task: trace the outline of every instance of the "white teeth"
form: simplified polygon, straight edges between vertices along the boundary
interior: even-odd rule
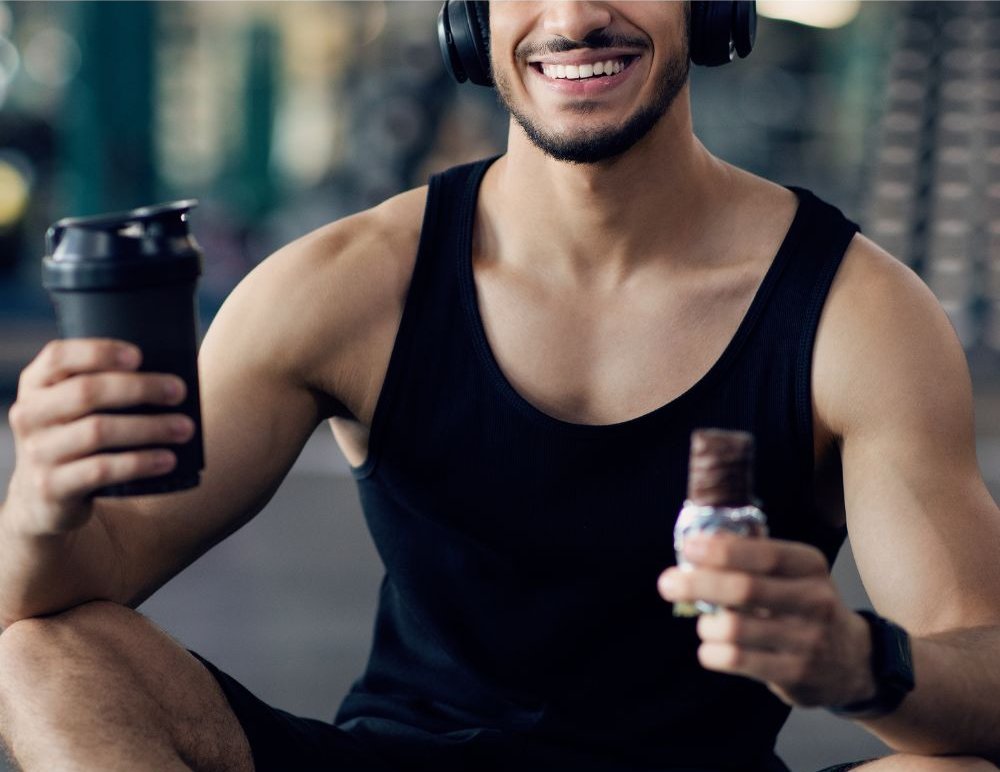
[[[607,76],[619,73],[625,68],[624,62],[620,60],[608,60],[601,62],[596,62],[592,64],[572,65],[541,64],[541,71],[548,77],[555,79],[583,79],[601,75]]]

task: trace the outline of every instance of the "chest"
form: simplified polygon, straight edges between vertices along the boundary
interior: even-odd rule
[[[752,303],[767,266],[763,265],[748,265],[722,270],[705,270],[688,274],[656,273],[625,283],[612,291],[587,288],[568,289],[528,281],[486,266],[476,271],[476,290],[481,320],[491,352],[504,376],[529,403],[555,418],[573,423],[606,424],[622,422],[649,412],[685,393],[711,369],[735,336]]]

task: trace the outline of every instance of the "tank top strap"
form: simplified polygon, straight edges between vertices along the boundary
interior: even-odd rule
[[[362,465],[352,470],[356,478],[365,478],[374,471],[387,429],[399,407],[398,393],[401,387],[411,382],[416,368],[426,368],[433,351],[444,344],[443,336],[451,330],[451,314],[462,304],[457,302],[459,265],[464,256],[464,246],[470,243],[479,185],[486,171],[497,156],[454,167],[430,176],[423,220],[415,263],[401,318],[382,389],[377,402],[369,438],[368,456]]]
[[[784,291],[799,298],[796,304],[776,302],[771,313],[782,314],[794,311],[797,315],[796,325],[799,329],[799,339],[795,370],[795,411],[798,424],[808,428],[808,447],[803,448],[803,455],[812,458],[812,363],[815,339],[822,311],[834,279],[849,245],[860,229],[858,225],[845,217],[839,209],[823,201],[811,192],[802,188],[790,187],[800,197],[800,205],[803,209],[803,226],[809,235],[788,267]]]

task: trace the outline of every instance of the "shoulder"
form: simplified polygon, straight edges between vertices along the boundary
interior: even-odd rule
[[[331,365],[358,355],[376,334],[385,339],[386,330],[398,326],[417,253],[427,188],[419,188],[400,194],[371,209],[328,224],[280,249],[252,270],[226,300],[209,334],[259,360],[262,366],[325,390]]]
[[[376,296],[406,284],[415,259],[426,189],[420,188],[399,195],[376,207],[331,223],[296,240],[267,258],[246,277],[233,295],[262,295],[284,300],[285,305],[294,300],[321,306],[331,292],[349,295],[338,300],[347,301],[369,293]]]
[[[899,429],[934,418],[942,419],[971,402],[971,388],[965,356],[949,319],[933,293],[911,269],[859,233],[850,244],[827,298],[817,334],[814,358],[814,401],[817,413],[835,436],[842,437],[847,433],[893,421],[899,422]]]

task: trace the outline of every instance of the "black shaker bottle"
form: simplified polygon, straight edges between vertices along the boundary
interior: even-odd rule
[[[141,371],[178,374],[187,384],[186,400],[178,407],[146,406],[111,412],[150,413],[183,412],[195,421],[196,431],[190,442],[169,447],[177,455],[177,464],[169,474],[108,486],[97,491],[96,496],[127,496],[169,492],[198,486],[204,463],[197,367],[197,322],[194,298],[197,279],[201,272],[202,252],[188,230],[187,213],[198,202],[186,200],[114,214],[58,220],[46,233],[46,255],[43,261],[43,283],[54,305],[62,338],[115,338],[133,343],[142,350]]]

